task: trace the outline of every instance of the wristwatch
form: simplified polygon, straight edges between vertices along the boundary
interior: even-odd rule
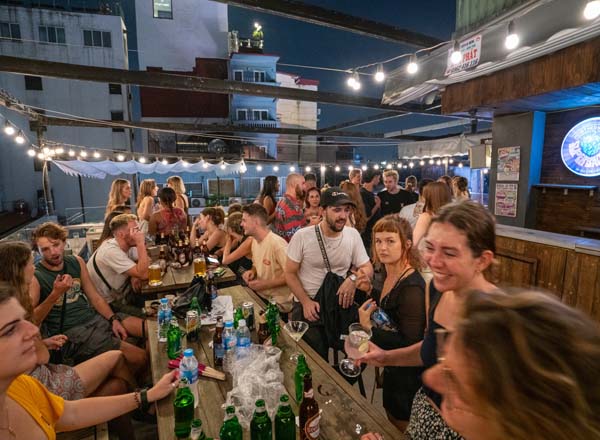
[[[111,325],[113,324],[114,320],[119,320],[117,321],[121,322],[121,320],[119,316],[115,313],[109,317],[108,320]]]
[[[357,278],[356,274],[352,273],[350,273],[347,277],[347,279],[349,279],[354,283],[356,283]]]

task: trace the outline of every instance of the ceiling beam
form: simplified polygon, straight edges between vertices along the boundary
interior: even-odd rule
[[[400,43],[419,48],[425,48],[437,45],[443,40],[420,33],[351,15],[298,1],[288,0],[214,0],[232,6],[249,9],[275,15],[298,20],[318,25],[356,33],[362,35],[396,43]],[[400,5],[397,11],[400,12]]]
[[[109,83],[117,83],[150,87],[208,93],[245,95],[331,104],[403,112],[402,107],[381,104],[379,99],[337,93],[290,88],[245,82],[225,80],[160,72],[138,71],[46,61],[6,56],[0,56],[0,72],[4,72],[76,80]]]

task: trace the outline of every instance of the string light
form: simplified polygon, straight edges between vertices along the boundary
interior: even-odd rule
[[[189,162],[185,161],[187,160],[182,160],[181,162],[183,167],[186,168],[190,165]]]
[[[260,172],[261,170],[262,172],[263,167],[261,165],[257,165],[256,168],[256,170]]]
[[[459,163],[458,166],[459,168],[463,168],[463,163]]]
[[[432,157],[429,161],[429,164],[432,165],[434,164],[434,160]]]
[[[446,165],[448,162],[448,161],[445,157],[442,161],[442,163]]]
[[[206,169],[206,167],[207,169],[209,165],[206,161],[202,160],[202,168]]]
[[[489,173],[489,169],[485,168],[483,171],[484,174],[488,174]]]
[[[376,164],[373,166],[374,170],[379,170],[379,166],[380,165]]]
[[[368,168],[368,166],[366,165],[362,165],[361,169],[364,171],[366,171]]]
[[[163,165],[168,165],[168,162],[166,158],[163,158],[161,162]]]
[[[146,159],[144,156],[142,156],[137,160],[141,163],[146,163],[147,160]]]
[[[439,158],[436,162],[436,165],[440,166],[441,165],[441,161]]]
[[[347,86],[353,89],[354,89],[355,82],[355,78],[353,72],[351,72],[346,82]]]
[[[420,160],[419,164],[420,166],[424,166],[425,165],[425,161],[424,160]]]
[[[93,157],[97,159],[100,158],[101,155],[100,154],[98,151],[94,151],[93,156]]]
[[[406,68],[407,72],[412,75],[417,73],[419,69],[418,63],[417,62],[417,58],[416,54],[412,54]]]
[[[36,153],[34,149],[29,149],[27,153],[29,157],[35,157],[36,155]]]
[[[353,75],[353,82],[352,86],[351,86],[353,90],[357,91],[361,89],[361,84],[358,72],[356,70]]]
[[[48,155],[50,152],[50,148],[46,147],[45,146],[42,150],[43,154]]]
[[[14,135],[16,131],[14,127],[8,120],[6,122],[5,120],[4,133],[10,136]]]
[[[37,158],[41,160],[44,160],[45,159],[45,155],[44,154],[40,152],[40,153],[37,154]]]
[[[455,163],[454,162],[454,159],[452,158],[451,158],[447,161],[451,164]]]
[[[460,48],[460,44],[458,40],[454,40],[453,50],[451,54],[450,59],[450,60],[453,65],[458,65],[462,60],[462,53]]]
[[[592,1],[588,1],[588,2],[585,7],[584,12],[583,14],[585,19],[589,20],[593,20],[600,16],[600,2],[599,0],[596,0]]]
[[[277,172],[279,171],[279,167],[276,165],[274,166],[273,167],[273,171]]]
[[[392,164],[387,164],[386,167],[386,169],[392,169]]]
[[[242,159],[240,167],[240,173],[246,173],[247,169],[247,166],[246,166],[244,161]]]
[[[379,63],[377,67],[377,70],[374,77],[375,81],[379,83],[383,82],[385,79],[385,73],[383,68],[383,64]]]
[[[71,149],[68,151],[68,155],[71,157],[74,157],[75,155],[75,151]]]
[[[290,166],[289,170],[291,171],[289,172],[293,172],[292,173],[296,171],[295,167],[294,166]]]
[[[398,162],[397,167],[398,169],[402,168],[402,163],[400,162]]]
[[[306,166],[305,168],[305,172],[309,173],[310,171],[311,173],[311,168],[310,166]]]
[[[349,165],[348,168],[349,171],[353,171],[354,170],[354,166],[353,165]]]
[[[326,166],[322,165],[321,164],[320,170],[321,172],[325,172],[326,170]]]
[[[339,166],[336,165],[334,169],[335,169],[336,172],[339,172],[341,170]]]
[[[124,161],[125,158],[123,154],[118,154],[117,156],[117,160],[120,161]]]
[[[89,154],[85,151],[81,151],[80,153],[81,157],[82,157],[86,158],[88,155]]]
[[[24,144],[25,142],[25,138],[23,133],[20,129],[16,137],[15,138],[15,142],[20,145]]]
[[[59,147],[55,149],[55,153],[58,155],[62,155],[64,153],[64,149],[65,148]]]
[[[414,163],[413,162],[409,162],[408,166],[412,169],[414,167]]]
[[[519,36],[516,31],[514,21],[511,20],[508,25],[507,31],[507,35],[505,41],[505,45],[506,49],[511,50],[515,49],[518,47],[520,40]]]

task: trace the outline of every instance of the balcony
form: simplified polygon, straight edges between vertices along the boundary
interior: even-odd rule
[[[244,120],[240,119],[232,121],[235,126],[242,126],[256,128],[277,128],[278,121],[270,119],[253,119],[249,118]]]
[[[232,79],[235,81],[249,82],[254,83],[275,84],[276,80],[270,77],[263,71],[245,71],[233,69]]]

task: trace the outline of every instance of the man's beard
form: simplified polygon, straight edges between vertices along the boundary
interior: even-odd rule
[[[345,221],[344,223],[341,227],[337,226],[335,221],[330,220],[330,219],[327,215],[325,219],[328,225],[328,226],[332,231],[337,233],[342,231],[345,225]]]
[[[303,201],[306,195],[304,190],[299,187],[296,187],[295,191],[296,195],[296,198]]]

